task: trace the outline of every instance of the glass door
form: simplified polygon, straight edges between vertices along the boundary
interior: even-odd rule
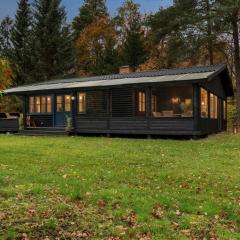
[[[71,95],[56,95],[56,112],[55,125],[58,126],[66,126],[66,118],[71,116]]]

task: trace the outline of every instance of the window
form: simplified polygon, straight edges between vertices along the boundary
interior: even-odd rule
[[[34,97],[30,97],[29,100],[29,111],[30,113],[34,113]]]
[[[157,96],[156,95],[152,95],[152,112],[154,112],[152,113],[157,112]]]
[[[201,117],[204,118],[208,118],[209,111],[208,106],[208,91],[202,88],[201,89]]]
[[[56,105],[57,111],[58,112],[62,112],[63,110],[63,101],[61,100],[63,100],[62,96],[57,96],[56,101],[56,103],[57,107]]]
[[[140,113],[144,114],[146,111],[146,96],[145,91],[138,91],[137,94],[137,99],[138,109],[138,113]]]
[[[71,96],[69,95],[65,95],[65,112],[70,112],[71,110]]]
[[[210,117],[213,119],[217,119],[218,117],[218,97],[211,93],[210,96]]]
[[[29,97],[29,112],[32,113],[51,113],[52,111],[52,97],[50,96],[33,96]]]
[[[223,100],[223,119],[226,120],[227,118],[227,107],[226,100]]]
[[[163,87],[153,88],[152,91],[151,96],[152,104],[151,102],[152,107],[151,112],[152,116],[157,118],[162,117],[192,117],[193,115],[193,106],[192,102],[193,96],[193,90],[192,86],[179,86],[177,87]]]
[[[41,100],[40,102],[40,97],[35,97],[35,103],[36,103],[35,107],[36,113],[40,113],[41,111],[41,105],[40,104]]]
[[[86,93],[79,93],[79,112],[81,113],[85,113],[86,111]]]
[[[52,111],[52,101],[50,100],[52,100],[51,96],[47,96],[47,113],[51,113]]]
[[[46,98],[47,97],[43,96],[41,98],[41,113],[45,113],[46,111]]]

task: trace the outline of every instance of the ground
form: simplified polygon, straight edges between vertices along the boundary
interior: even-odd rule
[[[31,137],[4,135],[0,135],[0,239],[104,239],[108,240],[133,239],[240,239],[240,135],[221,134],[200,140],[179,140],[157,139],[153,140],[141,139],[128,139],[93,137]]]

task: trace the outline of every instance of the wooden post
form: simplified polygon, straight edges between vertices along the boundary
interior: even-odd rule
[[[199,95],[200,90],[199,86],[196,84],[194,84],[193,87],[193,93],[194,91],[193,98],[193,107],[194,127],[194,131],[198,131],[199,130],[199,126],[200,110],[200,93]]]
[[[77,111],[78,113],[77,106],[77,101],[78,103],[77,94],[76,92],[73,92],[71,98],[71,113],[72,127],[72,131],[75,132],[76,130],[77,122],[76,124],[77,116]]]
[[[27,108],[27,97],[25,94],[22,98],[22,102],[23,112],[23,130],[27,129],[26,128],[26,122]]]
[[[147,126],[147,130],[150,130],[151,112],[151,89],[152,88],[148,87],[146,89],[146,110]]]
[[[107,89],[109,90],[106,90],[107,94],[107,129],[109,132],[111,125],[112,109],[111,98],[111,93],[112,93],[111,89]]]

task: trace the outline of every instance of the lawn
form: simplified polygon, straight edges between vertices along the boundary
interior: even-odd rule
[[[106,239],[110,240],[131,239],[147,240],[152,239],[240,239],[240,135],[220,134],[209,138],[195,141],[190,140],[142,139],[128,139],[93,137],[31,137],[4,135],[0,135],[0,239]]]

